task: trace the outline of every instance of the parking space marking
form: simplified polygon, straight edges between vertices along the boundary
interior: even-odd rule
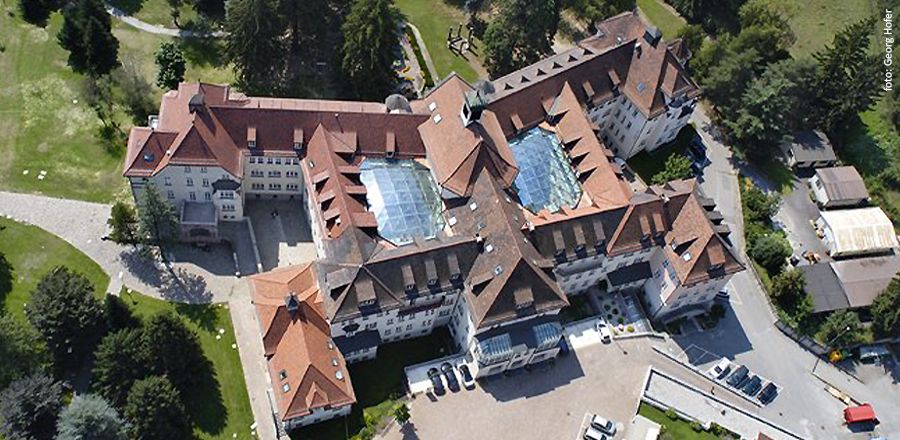
[[[575,440],[582,440],[584,431],[586,430],[586,427],[589,422],[592,413],[586,412],[584,415],[582,420],[576,433]]]

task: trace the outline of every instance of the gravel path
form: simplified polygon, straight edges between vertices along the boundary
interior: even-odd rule
[[[142,31],[154,34],[171,36],[181,38],[196,38],[219,37],[226,35],[224,31],[206,32],[198,32],[190,30],[176,29],[151,24],[147,23],[127,14],[122,10],[108,4],[107,3],[106,8],[109,14],[127,24]]]

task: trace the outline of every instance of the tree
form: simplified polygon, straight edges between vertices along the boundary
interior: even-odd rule
[[[38,373],[20,378],[14,381],[4,390],[0,394],[0,435],[8,439],[48,440],[52,439],[56,432],[56,423],[59,412],[62,407],[62,396],[63,392],[61,384],[46,375]]]
[[[835,35],[832,43],[812,56],[818,61],[820,72],[817,87],[819,104],[812,109],[816,122],[830,133],[834,133],[837,128],[844,126],[860,112],[869,108],[880,94],[882,89],[878,84],[882,77],[880,71],[883,67],[879,55],[868,53],[873,25],[873,19],[869,18],[849,25]]]
[[[889,284],[874,300],[870,310],[873,318],[873,328],[878,335],[890,337],[896,337],[900,336],[900,276],[896,276]]]
[[[756,186],[748,186],[743,188],[742,195],[741,193],[743,208],[743,215],[749,222],[767,225],[771,223],[771,218],[776,213],[780,199],[775,195],[770,195],[764,192]]]
[[[830,313],[820,328],[821,341],[829,343],[832,347],[842,348],[852,344],[858,341],[860,337],[860,332],[862,325],[856,312],[848,310],[841,310]]]
[[[691,168],[692,162],[686,155],[677,153],[669,156],[666,161],[664,170],[660,171],[651,178],[651,183],[655,185],[662,185],[672,180],[685,179],[692,177],[693,173]]]
[[[331,24],[335,21],[335,12],[327,0],[278,0],[278,9],[286,24],[290,39],[291,54],[297,54],[307,48],[314,48],[322,41],[328,32]]]
[[[120,244],[134,244],[138,242],[138,226],[137,217],[134,208],[130,205],[123,202],[116,202],[111,209],[111,215],[107,223],[112,229],[108,237],[113,241]]]
[[[140,329],[124,329],[109,334],[102,339],[95,352],[93,387],[103,396],[115,405],[120,407],[124,405],[133,384],[147,375],[150,370],[149,361],[144,341],[144,332]]]
[[[726,120],[725,124],[729,129],[735,144],[750,155],[759,158],[771,157],[779,153],[779,146],[790,132],[809,127],[807,116],[813,105],[813,99],[816,94],[815,85],[817,78],[817,66],[809,59],[793,59],[789,58],[769,65],[762,75],[751,82],[743,94],[732,119]]]
[[[118,65],[118,53],[119,43],[112,33],[110,15],[106,12],[102,0],[75,0],[63,10],[64,22],[58,36],[58,41],[63,48],[69,51],[68,64],[77,72],[96,77],[107,74]]]
[[[796,13],[791,4],[775,0],[749,0],[740,7],[738,15],[741,23],[742,31],[754,27],[767,29],[773,31],[778,36],[779,40],[777,46],[786,49],[792,46],[796,41],[796,37],[792,30],[790,21]]]
[[[166,41],[161,44],[159,49],[155,55],[155,60],[157,67],[156,85],[165,90],[174,90],[178,88],[178,84],[183,81],[186,68],[186,63],[181,49],[173,42]]]
[[[171,204],[164,200],[155,185],[151,184],[146,186],[140,197],[138,209],[139,228],[142,240],[150,244],[159,245],[174,239],[177,233],[177,226],[178,222],[174,208]]]
[[[156,93],[153,89],[151,83],[146,80],[137,61],[127,57],[123,62],[121,67],[112,72],[111,76],[114,86],[114,100],[123,106],[125,110],[131,117],[133,123],[144,125],[148,121],[148,116],[156,112],[158,107],[154,97]]]
[[[759,238],[754,242],[750,244],[748,254],[759,264],[771,274],[776,274],[780,272],[785,264],[786,259],[791,255],[792,251],[789,243],[780,235],[773,233]]]
[[[55,440],[127,440],[127,424],[113,407],[101,397],[89,394],[76,397],[60,414],[57,427],[58,433]]]
[[[560,19],[560,0],[502,0],[500,16],[489,24],[484,36],[486,67],[492,77],[501,76],[540,60],[543,56],[552,53],[552,45]]]
[[[397,25],[398,14],[391,0],[354,0],[349,14],[342,27],[344,41],[341,52],[341,68],[356,96],[371,99],[381,99],[392,90],[396,82],[396,75],[392,67],[395,50],[398,44]]]
[[[183,393],[188,393],[191,387],[201,379],[208,362],[203,354],[197,334],[185,325],[184,321],[176,315],[170,312],[163,312],[153,316],[147,324],[144,333],[144,345],[146,349],[146,358],[152,374],[165,376]]]
[[[805,294],[804,288],[805,282],[804,277],[802,272],[798,270],[791,270],[780,274],[773,279],[773,295],[780,300],[790,300],[801,297]]]
[[[53,12],[59,7],[54,0],[19,0],[18,3],[19,10],[23,19],[29,23],[43,27],[45,26],[52,12]]]
[[[701,26],[694,24],[690,24],[682,27],[677,32],[676,37],[682,38],[683,42],[692,54],[698,54],[702,47],[706,35]]]
[[[623,12],[633,10],[636,5],[635,0],[561,0],[562,7],[572,12],[575,16],[586,24],[589,32],[593,33],[596,29],[594,25],[598,22]]]
[[[394,409],[394,416],[398,423],[398,424],[402,425],[408,422],[410,418],[409,408],[406,404],[402,404]]]
[[[119,296],[113,295],[106,295],[104,302],[104,314],[106,321],[106,327],[110,332],[125,329],[135,329],[140,328],[142,324],[139,318],[135,317],[133,313]]]
[[[283,40],[284,28],[277,10],[276,0],[233,0],[227,2],[225,29],[227,33],[225,48],[226,59],[233,64],[239,87],[245,92],[251,94],[265,93],[270,94],[281,86],[285,71],[286,47]]]
[[[58,266],[41,279],[31,296],[31,301],[26,310],[27,319],[43,337],[56,361],[56,366],[64,371],[66,367],[78,366],[83,357],[92,351],[104,328],[102,307],[94,292],[94,288],[87,278],[64,267]]]
[[[179,392],[168,379],[158,376],[151,376],[134,383],[129,393],[124,412],[132,427],[132,437],[138,440],[166,440],[191,438],[191,426]]]
[[[25,325],[11,314],[0,315],[0,361],[0,389],[5,388],[10,382],[21,377],[41,370],[48,365],[50,360],[48,355],[46,346],[38,333],[29,325]]]

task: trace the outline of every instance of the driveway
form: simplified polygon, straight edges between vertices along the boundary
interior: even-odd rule
[[[793,189],[789,194],[785,195],[774,218],[782,224],[787,237],[793,249],[793,254],[801,259],[801,264],[810,264],[805,260],[801,256],[805,251],[810,251],[819,255],[824,262],[831,259],[827,253],[827,249],[809,221],[815,221],[819,216],[819,208],[810,198],[810,190],[808,186],[808,178],[800,176],[795,180]]]

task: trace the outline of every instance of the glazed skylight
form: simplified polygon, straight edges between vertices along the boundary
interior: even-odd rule
[[[563,205],[575,206],[582,195],[582,190],[567,156],[563,151],[556,134],[538,127],[536,127],[509,141],[509,145],[518,164],[519,172],[514,182],[513,186],[523,205],[533,213],[537,213],[545,208],[551,212],[558,212]]]
[[[375,214],[379,234],[384,238],[396,244],[412,243],[414,237],[433,238],[444,226],[444,220],[441,214],[442,206],[438,190],[427,168],[413,160],[398,160],[367,158],[361,165],[360,179],[366,187],[369,210]]]

